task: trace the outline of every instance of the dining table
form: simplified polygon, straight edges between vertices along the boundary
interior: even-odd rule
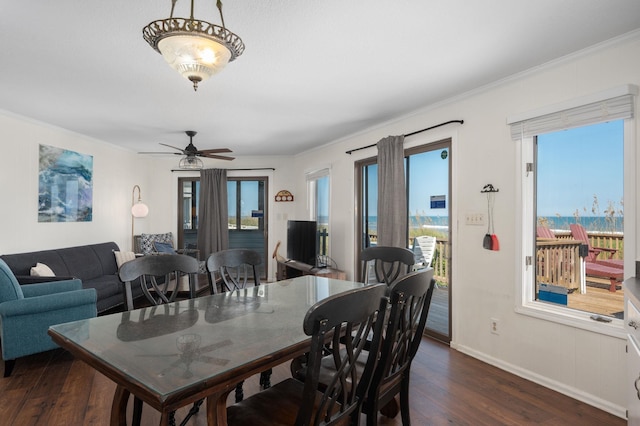
[[[189,404],[206,399],[207,425],[226,425],[227,396],[237,384],[245,379],[303,354],[310,349],[310,337],[303,332],[303,320],[310,307],[322,299],[365,285],[361,283],[308,275],[247,288],[230,292],[206,296],[56,325],[49,328],[49,335],[60,346],[116,383],[110,416],[110,425],[127,425],[127,405],[131,394],[160,412],[160,425],[168,425],[174,411]]]

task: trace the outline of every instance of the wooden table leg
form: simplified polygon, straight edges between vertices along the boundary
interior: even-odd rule
[[[130,394],[128,390],[118,385],[115,392],[112,404],[110,424],[112,426],[118,426],[127,424],[126,419],[126,410],[128,401]]]
[[[229,394],[233,388],[221,393],[213,394],[207,398],[207,422],[208,426],[223,426],[227,425],[226,403]]]

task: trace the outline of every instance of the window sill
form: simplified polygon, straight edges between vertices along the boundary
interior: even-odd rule
[[[548,304],[540,302],[529,302],[515,308],[516,313],[564,325],[569,327],[576,328],[621,339],[626,340],[627,336],[624,327],[624,320],[613,318],[610,323],[605,323],[596,321],[590,318],[591,313],[569,309],[564,307],[558,307]]]

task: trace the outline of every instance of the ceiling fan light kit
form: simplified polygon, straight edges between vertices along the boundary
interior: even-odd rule
[[[190,18],[184,18],[174,17],[174,10],[177,0],[172,0],[170,18],[153,21],[143,28],[143,37],[148,44],[162,55],[170,66],[193,83],[194,90],[198,89],[198,84],[220,71],[230,62],[234,60],[243,53],[245,46],[239,36],[226,29],[222,12],[222,2],[218,0],[216,4],[220,14],[222,26],[217,25],[194,18],[194,0],[191,0]]]
[[[204,167],[203,163],[201,159],[195,156],[191,156],[187,155],[180,160],[179,165],[179,169],[195,170],[199,170]]]

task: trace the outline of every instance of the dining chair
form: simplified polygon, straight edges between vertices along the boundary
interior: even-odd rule
[[[216,274],[220,276],[222,291],[232,291],[246,288],[251,277],[252,278],[254,287],[260,285],[260,275],[258,272],[258,267],[262,262],[261,256],[258,252],[247,249],[228,249],[212,253],[208,258],[206,262],[209,283],[211,294],[216,294],[218,281]],[[271,385],[270,379],[272,372],[272,368],[261,373],[259,383],[262,388],[267,390]],[[235,395],[236,402],[242,401],[244,397],[243,390],[243,381],[236,386]]]
[[[171,255],[150,255],[140,257],[122,264],[118,271],[119,278],[125,285],[125,295],[127,310],[133,310],[131,286],[136,280],[141,286],[142,290],[148,301],[154,305],[173,302],[178,294],[178,280],[186,274],[189,281],[189,298],[195,297],[195,275],[199,270],[199,262],[194,258],[186,255],[175,254]],[[174,287],[170,287],[172,283],[176,283]]]
[[[245,288],[251,277],[255,286],[260,284],[258,267],[262,262],[261,256],[258,252],[247,249],[228,249],[212,253],[208,258],[206,263],[209,274],[209,282],[211,294],[217,293],[217,281],[215,274],[219,274],[224,288],[229,291]]]
[[[385,323],[380,351],[369,389],[360,409],[366,414],[367,425],[377,425],[379,411],[384,416],[394,418],[400,410],[402,414],[402,424],[406,426],[410,425],[409,408],[409,384],[411,363],[419,347],[426,323],[432,296],[435,286],[434,271],[431,267],[403,276],[389,288],[389,307]],[[334,367],[330,357],[325,356],[322,361],[319,376],[319,388],[324,389],[332,376]],[[301,380],[305,380],[308,357],[299,357],[292,362],[291,367],[292,376]],[[364,352],[356,362],[358,374],[364,374],[368,354]],[[394,397],[400,393],[400,408]]]
[[[125,294],[128,311],[134,308],[131,296],[131,286],[132,282],[138,281],[142,287],[143,292],[151,304],[155,306],[168,303],[174,302],[179,291],[178,281],[186,274],[189,281],[189,299],[195,298],[195,276],[199,270],[199,262],[192,256],[177,254],[153,255],[143,256],[124,263],[120,267],[118,273],[120,279],[125,285]],[[135,396],[133,412],[133,424],[139,425],[142,414],[142,400]],[[204,400],[200,400],[194,403],[183,422],[184,423],[198,411]],[[171,420],[174,420],[175,411],[171,415]],[[172,281],[176,285],[171,288]]]
[[[366,414],[367,426],[373,426],[377,425],[379,410],[384,415],[390,417],[397,415],[397,404],[394,396],[400,394],[400,408],[402,419],[402,425],[410,426],[409,393],[410,370],[413,359],[419,348],[428,315],[435,284],[433,268],[429,268],[404,276],[390,287],[390,311],[386,325],[380,355],[367,396],[363,402],[362,411]]]
[[[387,246],[372,246],[362,250],[360,254],[360,260],[362,264],[361,276],[364,283],[368,284],[373,283],[385,283],[388,287],[392,284],[400,277],[410,272],[415,262],[415,257],[413,252],[406,248]]]
[[[304,382],[290,378],[227,408],[227,424],[232,425],[300,425],[358,424],[362,400],[365,396],[372,377],[379,348],[387,301],[385,294],[387,288],[383,283],[355,289],[332,296],[318,302],[309,309],[303,321],[303,329],[306,335],[311,336],[311,343]],[[330,353],[330,358],[334,368],[332,376],[324,390],[318,390],[320,365],[326,353]],[[373,334],[370,351],[362,374],[357,374],[356,363],[365,349],[367,335]],[[348,336],[348,345],[341,344],[341,336]]]

